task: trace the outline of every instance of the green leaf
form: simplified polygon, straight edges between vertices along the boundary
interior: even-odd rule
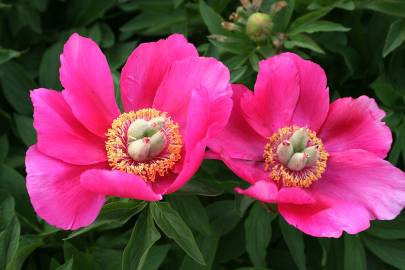
[[[143,269],[144,264],[147,258],[148,253],[155,242],[160,239],[161,235],[154,225],[153,219],[150,211],[143,211],[137,221],[130,238],[124,250],[123,256],[122,267],[123,270],[139,270]]]
[[[24,262],[33,251],[42,245],[43,245],[43,243],[42,239],[37,236],[31,235],[23,235],[22,237],[21,235],[19,246],[17,251],[12,259],[7,266],[6,270],[19,270],[21,269]]]
[[[367,270],[367,264],[366,255],[363,244],[358,236],[345,235],[344,242],[344,269],[346,270],[350,270],[354,269],[359,270]]]
[[[404,254],[405,246],[405,241],[395,240],[382,240],[377,238],[365,236],[362,239],[367,248],[376,256],[386,263],[396,267],[402,270],[405,269],[405,258]]]
[[[36,133],[33,127],[33,120],[32,118],[16,114],[14,114],[14,118],[16,126],[16,129],[19,136],[26,146],[30,146],[36,143]]]
[[[0,64],[2,64],[8,61],[21,55],[21,53],[20,52],[9,49],[6,49],[0,48]]]
[[[0,165],[0,189],[3,189],[10,193],[18,203],[16,204],[16,208],[17,212],[21,213],[25,217],[32,221],[37,220],[31,206],[26,188],[24,177],[23,177],[15,170],[6,165],[2,164],[4,165]]]
[[[63,45],[61,42],[59,42],[46,49],[42,57],[39,70],[39,80],[41,87],[58,90],[62,89],[59,79],[60,53],[62,53]]]
[[[114,227],[118,227],[128,222],[129,219],[140,212],[146,207],[146,203],[142,201],[127,201],[129,202],[121,201],[111,202],[105,205],[102,209],[96,221],[90,225],[86,227],[72,233],[65,240],[73,238],[95,229],[100,227],[104,225],[111,225]]]
[[[292,35],[300,33],[307,33],[326,32],[346,32],[350,30],[350,28],[348,28],[338,23],[336,23],[328,21],[314,21],[316,22],[312,22],[301,25],[298,26],[289,30],[289,34]]]
[[[294,261],[300,270],[305,270],[306,268],[306,264],[305,249],[303,235],[302,233],[290,225],[285,222],[283,218],[279,217],[279,222],[282,234],[287,245],[290,251],[290,253]]]
[[[300,26],[301,27],[307,24],[314,22],[328,14],[333,8],[334,7],[331,6],[327,7],[321,8],[311,12],[307,13],[304,15],[296,19],[291,25],[289,29],[295,29]]]
[[[15,214],[15,203],[13,197],[4,190],[0,190],[0,232],[4,230],[11,221]]]
[[[3,163],[7,156],[9,151],[9,145],[8,141],[7,136],[8,135],[4,134],[0,136],[0,163]]]
[[[14,216],[7,226],[4,231],[0,233],[0,269],[6,269],[6,267],[7,263],[11,261],[17,251],[19,242],[20,232],[20,225],[18,220],[16,216]]]
[[[62,265],[61,265],[55,270],[72,270],[73,268],[74,259],[72,256],[69,260]]]
[[[192,258],[197,262],[204,265],[205,263],[204,259],[192,233],[177,211],[172,208],[169,204],[165,202],[159,203],[151,203],[151,210],[153,218],[158,226],[168,237],[172,239]]]
[[[213,231],[218,235],[224,235],[230,232],[239,222],[241,218],[235,206],[235,202],[231,200],[225,200],[219,201],[213,203],[209,205],[207,209]]]
[[[207,265],[203,265],[199,264],[188,256],[185,256],[183,260],[181,265],[180,270],[190,270],[188,269],[197,270],[208,270],[212,269],[213,262],[216,257],[217,250],[218,246],[218,242],[219,240],[218,236],[211,235],[211,236],[200,235],[197,239],[197,241],[200,247],[205,259]]]
[[[395,105],[403,103],[402,102],[402,98],[398,92],[394,88],[389,80],[383,75],[382,75],[376,79],[370,86],[374,91],[376,95],[382,103],[387,106],[391,107]]]
[[[284,46],[288,49],[296,47],[308,49],[318,53],[322,54],[326,53],[324,51],[314,40],[309,37],[304,35],[298,34],[299,35],[294,35],[289,38],[291,39],[284,42]]]
[[[11,61],[0,66],[0,76],[2,84],[4,96],[13,108],[18,112],[25,115],[32,115],[32,107],[31,102],[29,96],[29,91],[36,88],[35,84],[31,78],[27,74],[21,66]]]
[[[383,50],[383,57],[385,57],[402,44],[405,40],[405,19],[401,19],[394,22],[390,25],[389,31],[386,38]]]
[[[405,215],[400,215],[402,216],[398,216],[395,220],[383,221],[374,221],[373,220],[371,228],[366,232],[368,233],[379,238],[386,239],[405,239]]]
[[[210,33],[213,34],[217,34],[219,35],[224,34],[228,34],[228,30],[227,32],[222,26],[223,18],[211,7],[204,2],[206,1],[200,0],[199,3],[199,8],[201,16]]]
[[[394,16],[404,18],[405,16],[405,2],[402,0],[366,0],[368,1],[364,1],[365,6],[361,5],[361,7],[370,9],[375,11]]]
[[[295,0],[286,0],[287,6],[277,13],[275,14],[273,19],[274,25],[273,31],[276,33],[281,32],[285,32],[290,22],[291,17],[294,10],[295,4]]]
[[[131,52],[135,49],[137,43],[138,42],[134,41],[133,42],[121,43],[116,44],[111,48],[106,53],[111,69],[117,69],[121,66],[122,66],[129,56]]]
[[[252,207],[250,211],[249,215],[245,221],[245,229],[246,245],[246,249],[251,260],[254,266],[259,267],[266,267],[266,260],[267,248],[271,240],[272,232],[271,224],[275,217],[275,215],[272,215],[262,204],[257,202]]]
[[[148,254],[142,270],[158,270],[160,266],[163,262],[165,259],[170,248],[170,244],[165,244],[167,245],[156,245],[151,248]]]
[[[105,13],[105,11],[114,6],[118,2],[115,0],[71,0],[68,2],[67,13],[67,18],[71,19],[72,26],[83,26],[88,24],[100,17]]]
[[[205,235],[211,234],[211,230],[209,222],[207,213],[204,207],[196,196],[183,196],[170,196],[168,201],[173,208],[178,211],[180,215],[189,226],[194,229]]]

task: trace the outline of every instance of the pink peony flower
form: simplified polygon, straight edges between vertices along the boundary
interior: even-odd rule
[[[34,108],[34,126],[38,135],[38,142],[28,150],[26,158],[27,178],[27,187],[32,204],[38,215],[54,226],[65,229],[77,229],[93,222],[97,216],[107,195],[150,201],[162,200],[162,195],[176,191],[188,181],[198,168],[203,158],[207,140],[226,124],[232,107],[231,90],[229,84],[229,72],[225,66],[213,58],[199,57],[196,48],[180,35],[176,34],[157,42],[141,44],[131,55],[122,70],[120,92],[125,113],[121,113],[115,101],[113,80],[105,57],[97,45],[92,40],[73,34],[66,43],[61,57],[60,80],[65,90],[61,92],[39,88],[30,93]]]
[[[387,220],[395,218],[405,206],[405,174],[384,160],[392,142],[392,136],[388,127],[381,121],[385,114],[376,104],[373,99],[363,96],[356,99],[348,98],[341,98],[329,105],[329,98],[326,77],[321,67],[311,61],[307,61],[292,53],[285,53],[260,62],[258,77],[255,86],[254,93],[242,85],[233,85],[234,95],[234,107],[228,124],[222,132],[207,144],[212,151],[211,155],[221,159],[239,176],[251,184],[247,190],[235,189],[240,193],[264,202],[277,204],[279,212],[288,223],[313,236],[326,237],[340,237],[343,231],[354,234],[367,229],[373,219]]]

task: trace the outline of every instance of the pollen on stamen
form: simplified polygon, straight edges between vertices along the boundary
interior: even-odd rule
[[[322,176],[326,169],[327,160],[329,155],[325,149],[321,140],[317,137],[315,132],[307,128],[304,129],[308,136],[308,140],[307,147],[315,147],[318,152],[317,160],[313,165],[304,167],[303,169],[298,171],[290,169],[286,164],[281,161],[277,154],[277,147],[281,144],[285,145],[294,133],[300,129],[300,127],[294,126],[290,126],[281,128],[271,136],[268,139],[268,141],[264,148],[264,169],[269,172],[269,177],[283,186],[288,187],[299,187],[306,188],[310,186]],[[304,153],[304,157],[308,158],[310,154]]]
[[[111,127],[106,133],[107,139],[105,146],[107,154],[108,162],[111,168],[140,176],[146,181],[154,182],[158,176],[163,176],[167,174],[173,169],[175,165],[181,158],[181,153],[183,144],[178,124],[171,120],[167,114],[151,108],[137,110],[124,113],[114,120]],[[158,155],[150,158],[149,160],[139,161],[134,160],[128,153],[128,145],[129,145],[127,133],[131,123],[138,119],[142,119],[148,121],[157,117],[162,117],[164,120],[162,131],[166,138],[166,145],[163,151]],[[150,140],[150,137],[144,137],[143,140]]]

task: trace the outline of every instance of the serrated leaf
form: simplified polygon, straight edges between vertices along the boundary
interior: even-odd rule
[[[346,270],[350,270],[354,269],[359,270],[367,270],[367,262],[366,255],[363,244],[358,236],[345,235],[344,240],[344,269]]]
[[[267,248],[270,242],[272,235],[272,231],[271,224],[275,217],[275,215],[273,215],[267,210],[259,203],[255,203],[252,207],[248,216],[245,221],[245,229],[246,249],[248,253],[250,259],[254,266],[259,267],[266,267],[266,260]]]
[[[161,235],[154,225],[152,214],[148,211],[143,211],[137,221],[130,238],[124,250],[123,256],[122,267],[123,270],[142,270],[147,257],[149,251],[156,241],[160,239]]]
[[[165,202],[159,203],[151,203],[151,212],[155,221],[158,226],[165,234],[167,236],[172,239],[192,258],[197,262],[203,265],[206,264],[200,250],[192,233],[177,211],[172,208],[169,204]]]
[[[283,218],[279,217],[279,222],[281,230],[284,240],[286,243],[290,251],[290,253],[296,264],[300,270],[305,270],[306,268],[306,264],[305,249],[303,235],[302,233],[290,225],[285,222]]]
[[[383,50],[383,57],[385,57],[398,47],[402,45],[402,44],[405,40],[405,19],[401,19],[396,21],[391,24],[386,38]]]

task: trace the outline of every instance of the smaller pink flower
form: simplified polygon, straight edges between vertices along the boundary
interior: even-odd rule
[[[61,58],[60,79],[64,88],[62,92],[38,88],[30,93],[34,108],[34,126],[37,132],[38,142],[28,150],[26,157],[27,187],[32,204],[38,215],[54,226],[65,229],[77,229],[93,222],[101,209],[107,195],[150,201],[162,200],[162,195],[176,191],[188,181],[197,170],[203,158],[207,140],[225,126],[232,108],[231,90],[229,86],[229,72],[225,66],[213,58],[199,57],[196,48],[181,35],[176,34],[157,42],[141,44],[131,55],[122,70],[120,92],[125,113],[121,113],[115,101],[114,86],[110,70],[105,57],[97,45],[92,40],[73,34],[66,43]]]
[[[228,124],[222,132],[209,141],[208,145],[212,151],[210,156],[222,159],[231,170],[252,185],[245,191],[237,187],[236,191],[264,202],[277,204],[280,213],[288,223],[313,236],[326,237],[338,237],[345,231],[351,234],[355,234],[368,228],[372,219],[390,220],[396,217],[405,206],[405,173],[384,160],[392,142],[391,132],[382,120],[385,114],[376,104],[374,100],[364,96],[355,99],[349,98],[340,98],[329,105],[329,96],[325,74],[321,67],[311,61],[307,61],[292,53],[284,53],[260,62],[259,72],[253,93],[243,85],[233,85],[234,95],[234,107]]]

